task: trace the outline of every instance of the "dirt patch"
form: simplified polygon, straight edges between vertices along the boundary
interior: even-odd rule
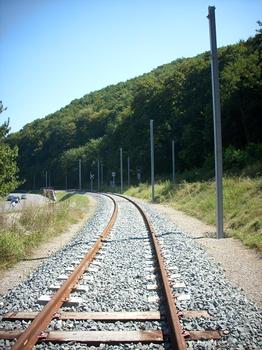
[[[96,202],[93,197],[89,196],[89,209],[87,215],[78,223],[71,226],[67,231],[60,235],[56,237],[52,238],[47,242],[41,245],[35,250],[33,255],[27,260],[22,261],[18,263],[13,267],[3,271],[0,271],[0,278],[1,282],[0,287],[0,294],[2,295],[6,293],[13,288],[26,279],[30,273],[34,270],[46,259],[59,250],[73,238],[77,233],[84,225],[88,218],[92,216],[95,210],[96,206]]]

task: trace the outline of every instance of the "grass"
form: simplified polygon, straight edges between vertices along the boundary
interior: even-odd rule
[[[262,224],[261,220],[262,216],[262,177],[253,179],[240,177],[225,177],[223,181],[224,193],[224,226],[226,236],[230,236],[238,238],[247,246],[262,251]],[[159,203],[166,203],[176,208],[209,224],[215,224],[215,185],[213,181],[197,182],[190,183],[185,181],[175,186],[169,181],[162,181],[155,185],[155,200]],[[148,200],[151,200],[151,187],[147,184],[142,184],[138,187],[132,187],[124,193],[126,194]]]
[[[11,216],[4,213],[0,214],[0,269],[6,268],[12,265],[18,261],[30,255],[33,249],[49,238],[63,233],[70,225],[75,223],[84,218],[87,212],[89,202],[87,197],[79,194],[70,194],[63,192],[57,192],[57,203],[49,203],[43,206],[36,207],[29,206],[25,208],[18,213],[11,214]]]

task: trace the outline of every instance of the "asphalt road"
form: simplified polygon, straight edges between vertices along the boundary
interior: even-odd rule
[[[20,210],[27,206],[37,206],[42,205],[47,202],[46,196],[45,198],[44,196],[37,194],[26,194],[26,199],[21,199],[19,203],[17,203],[14,207],[11,205],[11,201],[9,201],[5,200],[4,202],[0,203],[0,212],[8,212]],[[22,193],[21,193],[15,192],[17,193],[12,193],[10,194],[17,195],[21,198]]]

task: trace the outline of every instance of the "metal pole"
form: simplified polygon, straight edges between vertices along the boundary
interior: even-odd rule
[[[100,162],[101,161],[97,160],[97,177],[98,175],[97,184],[97,191],[101,190],[100,189]]]
[[[46,186],[45,186],[47,189],[48,185],[48,174],[46,170],[45,174]]]
[[[174,140],[172,140],[172,180],[174,184],[175,182],[175,151],[174,144]]]
[[[103,187],[103,164],[101,161],[101,187]]]
[[[82,189],[82,185],[81,170],[81,159],[79,159],[79,191],[83,190]]]
[[[130,157],[128,157],[127,160],[127,168],[128,174],[128,178],[127,181],[128,179],[127,183],[129,188],[130,186]]]
[[[123,193],[123,171],[122,156],[122,146],[120,149],[120,178],[121,184],[120,193]]]
[[[153,130],[153,120],[150,120],[150,134],[151,156],[151,178],[152,196],[152,202],[154,202],[154,169],[154,147]]]
[[[210,35],[211,57],[211,65],[212,85],[213,107],[214,140],[215,160],[216,186],[216,216],[217,238],[224,238],[223,225],[223,189],[222,178],[223,174],[222,157],[222,148],[221,125],[220,95],[218,73],[217,43],[216,38],[215,6],[208,6],[208,14]]]
[[[93,192],[93,176],[90,171],[90,191]]]
[[[112,184],[113,189],[115,186],[115,177],[116,173],[114,172],[112,172],[112,179],[113,177]]]

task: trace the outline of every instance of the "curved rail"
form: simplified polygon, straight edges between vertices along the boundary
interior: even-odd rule
[[[65,282],[53,296],[52,298],[38,314],[31,324],[19,337],[14,345],[13,344],[12,350],[30,350],[35,345],[50,322],[52,320],[53,316],[67,299],[70,293],[93,259],[94,257],[101,247],[103,239],[108,235],[114,224],[116,220],[118,209],[115,201],[112,197],[108,196],[114,203],[114,209],[112,215],[108,224],[96,242],[93,246],[87,253],[80,263]]]
[[[177,350],[186,350],[186,344],[183,335],[182,329],[179,321],[178,312],[175,303],[170,285],[164,263],[156,236],[156,234],[146,215],[140,206],[135,202],[129,198],[117,194],[117,196],[121,197],[127,200],[133,204],[139,211],[143,218],[145,224],[152,237],[154,248],[157,258],[158,265],[160,273],[166,304],[167,321],[168,321],[170,332],[170,341],[172,345],[172,349]]]

